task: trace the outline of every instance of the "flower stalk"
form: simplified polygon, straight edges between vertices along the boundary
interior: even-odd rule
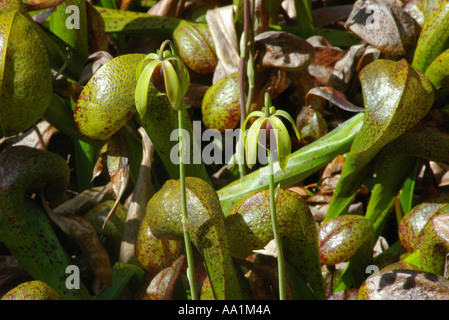
[[[276,189],[274,180],[273,165],[273,156],[270,150],[267,150],[268,157],[269,177],[269,183],[270,205],[270,210],[272,225],[273,232],[276,245],[277,249],[278,277],[279,289],[279,300],[286,300],[285,272],[284,259],[282,239],[279,230],[277,221],[276,210],[276,198],[275,191]]]
[[[182,134],[184,126],[183,125],[183,120],[182,109],[184,106],[183,102],[180,108],[178,108],[178,117],[179,137],[178,135],[179,143],[179,163],[180,185],[181,202],[182,210],[182,222],[184,239],[187,262],[187,278],[189,283],[192,300],[198,300],[197,294],[195,276],[193,254],[190,237],[188,223],[187,212],[186,197],[185,178],[185,174],[183,158],[184,152],[184,144]]]
[[[270,211],[274,238],[277,248],[278,275],[279,289],[279,300],[286,300],[285,271],[285,267],[282,240],[277,222],[276,205],[277,193],[279,193],[279,186],[275,186],[273,163],[274,162],[272,150],[275,144],[281,170],[285,171],[291,150],[291,143],[289,134],[280,117],[287,119],[292,125],[298,139],[300,139],[297,129],[293,120],[289,114],[282,110],[276,110],[271,104],[271,100],[269,94],[265,92],[265,105],[262,111],[255,111],[249,114],[245,120],[242,127],[244,145],[246,153],[246,163],[250,168],[254,165],[256,160],[260,129],[265,127],[267,140],[264,146],[266,150],[268,158],[268,179],[270,199]],[[245,131],[246,123],[253,117],[259,117],[252,124],[247,133]],[[274,132],[275,141],[271,141]]]
[[[179,173],[182,219],[182,223],[185,249],[187,261],[187,276],[190,288],[191,299],[197,301],[198,297],[195,278],[194,260],[189,231],[186,198],[185,175],[185,168],[183,160],[185,151],[182,133],[184,128],[183,117],[183,112],[185,108],[183,98],[187,91],[189,84],[189,73],[183,62],[176,54],[173,46],[170,40],[166,40],[162,44],[157,53],[152,53],[146,56],[138,66],[136,71],[137,79],[135,94],[136,109],[141,117],[145,116],[148,94],[148,87],[152,86],[162,94],[166,95],[174,110],[178,111],[179,169]],[[164,49],[168,44],[170,51]]]

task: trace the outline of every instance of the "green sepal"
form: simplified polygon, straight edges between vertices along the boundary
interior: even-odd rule
[[[136,108],[141,118],[143,118],[146,112],[148,93],[148,87],[151,83],[151,78],[155,68],[156,68],[161,61],[153,60],[146,66],[140,74],[137,79],[137,83],[135,91],[135,100]]]
[[[247,164],[250,169],[253,167],[256,162],[257,158],[258,138],[259,133],[260,129],[263,124],[268,119],[261,117],[255,121],[249,129],[248,133],[244,137],[244,147],[246,151],[246,158]]]
[[[299,141],[301,139],[300,136],[299,132],[296,126],[295,122],[291,116],[290,115],[290,114],[283,110],[276,110],[276,111],[274,114],[274,115],[283,117],[284,118],[290,122],[292,126],[296,136]]]
[[[287,129],[283,123],[278,117],[274,116],[270,116],[269,120],[273,127],[276,138],[276,143],[279,163],[281,170],[284,171],[287,165],[291,150],[291,143],[289,134]]]

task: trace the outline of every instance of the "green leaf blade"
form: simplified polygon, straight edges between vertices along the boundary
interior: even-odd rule
[[[449,48],[448,38],[449,36],[449,3],[446,1],[442,1],[432,9],[426,18],[418,41],[412,65],[421,72],[425,72],[434,59],[444,51],[444,50]]]
[[[285,126],[281,120],[275,116],[270,116],[269,120],[272,124],[276,138],[276,142],[278,158],[280,167],[282,171],[285,171],[291,151],[291,145],[290,136]]]
[[[360,76],[365,103],[365,109],[364,124],[355,139],[345,163],[342,174],[335,191],[335,195],[330,205],[326,218],[340,215],[346,212],[352,199],[363,180],[370,172],[370,162],[386,145],[400,136],[419,121],[429,112],[434,100],[434,94],[432,86],[425,76],[403,60],[397,62],[379,59],[373,62],[363,69]]]
[[[135,102],[136,108],[141,118],[143,118],[146,112],[147,106],[148,92],[148,88],[151,84],[151,78],[154,71],[160,62],[157,60],[153,60],[146,66],[140,74],[139,78],[138,78],[136,87],[135,92]]]

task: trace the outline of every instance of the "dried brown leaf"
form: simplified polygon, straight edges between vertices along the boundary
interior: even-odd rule
[[[238,40],[234,23],[234,10],[233,6],[226,6],[207,11],[206,18],[207,22],[212,37],[219,62],[218,61],[219,66],[218,70],[220,73],[219,77],[214,74],[213,82],[215,83],[224,76],[238,72],[238,68],[240,59],[239,53]]]
[[[367,46],[364,52],[357,65],[356,71],[359,72],[366,66],[370,63],[380,58],[381,54],[380,50],[373,46],[369,45],[370,46]]]
[[[57,207],[53,209],[53,212],[58,215],[69,215],[71,214],[82,215],[85,213],[97,204],[105,201],[115,199],[115,195],[112,187],[112,183],[109,183],[104,186],[95,187],[88,189],[77,195],[71,199],[66,201]]]
[[[355,45],[351,46],[344,56],[335,64],[334,69],[328,81],[328,86],[333,88],[341,92],[345,92],[350,82],[356,74],[356,67],[366,48],[366,45]]]
[[[183,10],[184,6],[184,0],[160,0],[154,5],[149,9],[147,13],[151,15],[164,16],[175,17],[179,17],[181,14]]]
[[[310,90],[307,94],[305,99],[307,105],[314,105],[314,99],[321,98],[326,100],[344,110],[352,112],[362,112],[365,110],[357,106],[350,102],[343,93],[331,87],[315,87]]]
[[[416,21],[418,25],[422,27],[424,23],[425,19],[425,7],[424,9],[422,5],[424,2],[424,7],[425,5],[424,1],[420,0],[410,0],[404,5],[403,10],[406,12]]]
[[[181,255],[170,267],[164,269],[155,276],[148,287],[147,292],[152,300],[171,300],[175,286],[178,278],[182,270],[184,264],[185,256]]]
[[[21,145],[43,150],[46,150],[51,138],[54,134],[58,132],[58,129],[53,126],[49,123],[44,120],[38,123],[32,128],[29,129],[23,133],[16,136],[4,138],[0,139],[0,145],[1,149],[11,146],[17,146]]]
[[[386,54],[392,56],[401,56],[406,54],[407,50],[415,44],[419,30],[412,17],[401,8],[395,5],[391,5],[383,1],[366,1],[358,0],[354,5],[353,10],[346,22],[345,27],[349,29],[370,44],[376,47]]]
[[[338,175],[333,175],[322,180],[320,191],[323,195],[333,195],[334,192],[337,184],[340,177],[340,175],[336,174]]]
[[[100,67],[109,61],[113,59],[112,55],[106,51],[97,51],[89,56],[87,61],[82,71],[80,78],[78,82],[81,85],[85,85]]]
[[[55,7],[62,3],[65,0],[31,0],[33,1],[28,1],[24,2],[24,4],[28,11],[35,11],[42,10]]]
[[[318,139],[324,135],[328,132],[328,127],[326,122],[321,112],[308,106],[302,108],[296,119],[296,126],[300,135],[301,139],[308,142],[312,142]]]
[[[327,165],[326,166],[323,172],[322,177],[323,178],[331,177],[333,175],[341,172],[342,171],[345,159],[346,158],[342,155],[338,155]]]
[[[288,72],[288,76],[296,90],[295,94],[289,98],[292,99],[292,103],[296,105],[300,105],[301,106],[306,104],[304,98],[306,94],[310,89],[314,87],[314,80],[310,74],[307,69],[305,69],[298,72]]]
[[[112,268],[108,253],[102,245],[92,224],[82,217],[77,215],[59,215],[52,211],[45,203],[44,198],[43,200],[44,207],[51,220],[66,234],[74,239],[88,260],[96,276],[103,284],[110,285],[112,282]]]
[[[189,106],[198,107],[196,108],[201,108],[204,95],[210,86],[202,84],[196,83],[191,83],[184,98],[184,103]]]
[[[287,71],[300,71],[308,67],[309,64],[313,61],[315,53],[315,49],[310,43],[303,39],[290,33],[278,31],[270,31],[259,34],[255,38],[255,49],[257,53],[257,59],[261,62],[262,66],[270,68],[278,68]]]
[[[319,46],[315,46],[315,56],[313,61],[308,67],[309,72],[317,81],[321,85],[326,86],[337,62],[344,56],[345,52],[339,48],[333,47]]]
[[[328,6],[312,10],[312,19],[315,27],[324,27],[333,24],[337,22],[346,20],[349,16],[352,10],[353,5],[351,3],[350,5]]]
[[[106,162],[110,178],[114,191],[116,195],[116,200],[114,205],[111,209],[105,222],[106,223],[114,213],[125,191],[129,181],[130,177],[130,170],[128,160],[127,150],[125,142],[122,136],[115,134],[112,138],[108,143],[107,150],[107,155]]]
[[[449,282],[441,276],[436,274],[410,270],[390,270],[392,271],[383,272],[368,278],[359,293],[359,299],[362,298],[370,300],[449,300]]]
[[[15,257],[11,256],[0,256],[0,297],[16,286],[24,282],[29,281],[33,279],[20,264]]]
[[[146,205],[154,192],[151,180],[152,157],[154,153],[154,149],[151,141],[146,132],[142,127],[138,131],[142,137],[143,156],[142,159],[138,178],[134,187],[133,194],[129,207],[123,234],[120,252],[120,261],[126,263],[127,263],[135,259],[135,244],[141,221],[145,215]]]

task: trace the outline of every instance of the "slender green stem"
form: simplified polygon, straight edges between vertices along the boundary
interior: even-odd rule
[[[241,114],[240,121],[240,126],[242,127],[247,115],[246,101],[245,90],[247,81],[245,77],[247,65],[248,55],[248,49],[249,23],[249,0],[244,0],[244,30],[242,36],[242,45],[240,49],[239,74],[239,88],[240,110]],[[246,170],[244,160],[244,156],[241,160],[237,151],[237,157],[239,168],[240,178],[243,178],[246,174]],[[237,144],[237,148],[239,147]]]
[[[183,139],[182,135],[183,129],[183,117],[182,113],[183,105],[182,103],[178,110],[178,118],[179,140],[179,163],[180,185],[181,200],[182,212],[182,221],[186,254],[187,260],[187,276],[189,283],[191,294],[191,300],[198,300],[197,294],[195,276],[193,256],[189,232],[187,214],[186,196],[185,181],[185,173],[183,159]]]
[[[100,2],[102,6],[103,7],[108,9],[112,9],[116,10],[117,8],[117,4],[116,6],[115,0],[101,0]]]
[[[254,15],[255,5],[253,1],[251,1],[251,4],[247,10],[249,12],[244,14],[248,16],[248,24],[247,29],[246,27],[244,31],[248,33],[247,38],[247,44],[248,48],[247,53],[247,68],[248,88],[248,92],[245,109],[246,109],[246,114],[249,114],[251,110],[251,104],[253,103],[255,88],[255,77],[254,72],[255,68],[254,59]]]
[[[285,275],[284,257],[283,253],[282,240],[280,236],[277,222],[276,211],[275,187],[274,178],[273,161],[273,157],[270,151],[271,150],[267,150],[269,163],[268,168],[269,166],[269,181],[270,203],[270,208],[272,224],[274,236],[277,248],[278,273],[279,283],[279,300],[286,300]]]
[[[239,146],[240,142],[243,146],[243,141],[241,140],[239,142],[238,140],[236,154],[239,168],[240,178],[243,178],[246,174],[245,161],[245,157],[244,155],[239,153],[240,151],[238,150],[244,148]],[[242,139],[242,137],[241,135],[239,139]],[[242,153],[244,152],[243,150]]]

